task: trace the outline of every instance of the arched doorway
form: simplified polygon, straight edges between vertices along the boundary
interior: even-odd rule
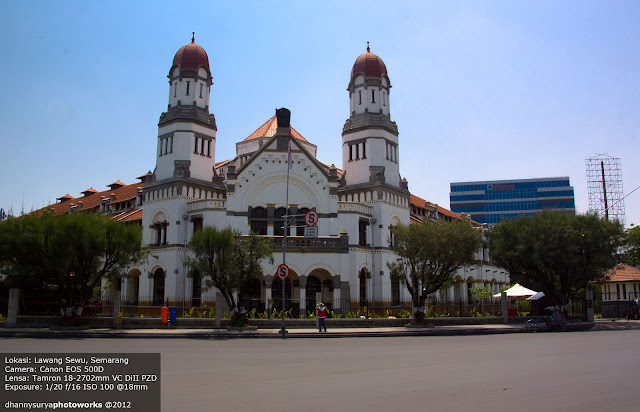
[[[247,311],[254,309],[258,312],[262,313],[265,309],[265,305],[262,301],[262,283],[261,279],[255,278],[249,280],[243,292],[242,296],[239,296],[239,300],[238,305],[243,307]],[[280,298],[282,292],[280,288]]]
[[[272,283],[272,292],[273,306],[274,310],[281,311],[283,307],[282,299],[282,295],[283,283],[285,284],[285,310],[287,311],[292,308],[292,298],[291,300],[293,283],[290,277],[283,282],[281,279],[276,276]]]
[[[305,305],[307,311],[313,313],[313,310],[317,302],[322,300],[322,283],[318,277],[311,275],[307,278],[306,293],[306,300]]]
[[[192,273],[192,304],[191,302],[192,307],[200,307],[202,302],[201,303],[202,287],[202,281],[201,276],[198,271],[194,269]]]
[[[163,269],[159,268],[154,272],[153,280],[154,278],[153,291],[153,305],[159,305],[163,304],[164,300],[165,288],[165,273]]]
[[[359,274],[359,283],[360,307],[368,306],[367,289],[368,272],[366,268],[362,268]]]

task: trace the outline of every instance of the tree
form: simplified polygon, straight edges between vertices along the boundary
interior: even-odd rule
[[[46,213],[41,216],[29,215],[0,222],[0,271],[6,275],[8,283],[22,287],[34,279],[57,290],[63,308],[71,308],[70,312],[71,316],[81,315],[81,309],[93,295],[93,291],[100,283],[103,278],[137,263],[146,256],[146,250],[141,246],[142,234],[140,226],[116,222],[103,215],[87,213],[75,213],[56,216]]]
[[[626,230],[625,233],[624,259],[626,263],[632,266],[636,266],[640,265],[640,226],[636,226]]]
[[[394,238],[393,248],[399,256],[398,261],[388,265],[391,271],[391,276],[405,281],[412,300],[414,321],[419,323],[424,321],[423,307],[428,295],[437,291],[446,283],[452,280],[454,274],[461,266],[474,262],[474,255],[482,244],[482,231],[472,228],[468,222],[425,221],[421,224],[399,225],[392,229]]]
[[[470,289],[469,290],[469,291],[474,298],[480,300],[481,304],[481,311],[484,312],[484,303],[491,295],[491,294],[490,290],[482,286],[477,286]]]
[[[621,244],[623,233],[622,225],[618,222],[607,221],[591,214],[583,215],[546,211],[545,212],[502,222],[491,229],[488,235],[492,258],[495,263],[506,268],[510,273],[512,281],[518,281],[541,289],[554,305],[563,307],[576,292],[588,286],[589,282],[601,276],[602,272],[614,265],[618,249]]]
[[[189,246],[194,255],[189,261],[190,266],[199,271],[206,279],[207,286],[217,288],[223,296],[227,304],[234,312],[231,321],[232,326],[243,326],[247,324],[246,314],[238,310],[238,303],[234,297],[233,292],[238,291],[238,302],[242,299],[252,280],[262,273],[260,262],[264,260],[273,263],[272,251],[274,245],[268,240],[252,233],[247,236],[243,236],[239,233],[228,228],[221,230],[214,227],[205,227],[193,234]]]

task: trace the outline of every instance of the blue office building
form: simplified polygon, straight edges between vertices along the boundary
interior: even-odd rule
[[[452,212],[469,214],[473,220],[492,226],[506,219],[511,219],[524,215],[529,215],[546,210],[561,210],[575,213],[574,188],[570,185],[569,177],[488,181],[450,183],[450,208]]]

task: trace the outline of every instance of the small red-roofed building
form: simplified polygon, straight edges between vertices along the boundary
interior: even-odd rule
[[[602,292],[602,317],[627,317],[631,308],[636,300],[640,298],[640,269],[621,263],[605,272],[600,279],[596,283],[600,284]]]

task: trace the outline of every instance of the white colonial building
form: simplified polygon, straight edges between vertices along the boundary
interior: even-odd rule
[[[396,306],[410,297],[401,282],[391,280],[387,264],[397,259],[390,246],[390,229],[394,226],[429,219],[460,219],[464,217],[410,195],[407,182],[399,173],[399,139],[397,124],[391,120],[390,103],[391,84],[384,61],[368,50],[355,60],[348,84],[349,111],[342,133],[342,169],[323,163],[316,158],[316,146],[290,126],[286,109],[279,112],[237,145],[235,158],[216,162],[217,125],[209,105],[213,81],[207,53],[193,40],[176,52],[169,71],[169,109],[159,119],[156,164],[153,172],[140,177],[141,184],[116,186],[103,194],[93,189],[83,192],[83,199],[64,195],[59,200],[74,209],[100,204],[103,212],[115,213],[118,220],[141,220],[144,242],[153,249],[147,263],[130,271],[121,284],[126,300],[165,302],[183,299],[195,303],[214,300],[215,290],[203,288],[203,279],[186,265],[187,245],[193,233],[204,226],[230,227],[244,234],[253,232],[270,237],[275,244],[274,264],[263,263],[263,273],[253,287],[254,294],[266,310],[271,299],[280,300],[282,283],[274,274],[281,261],[284,235],[284,215],[294,215],[286,237],[286,263],[291,268],[285,291],[296,303],[299,313],[304,314],[320,299],[333,309],[345,311],[374,300]],[[484,249],[478,253],[478,266],[462,268],[451,290],[441,292],[441,299],[467,300],[470,288],[477,285],[488,286],[495,294],[500,286],[508,284],[508,273],[491,265]],[[317,237],[305,237],[302,215],[313,209],[319,216]],[[118,192],[128,188],[126,199],[118,198]],[[128,200],[128,207],[114,208]]]

